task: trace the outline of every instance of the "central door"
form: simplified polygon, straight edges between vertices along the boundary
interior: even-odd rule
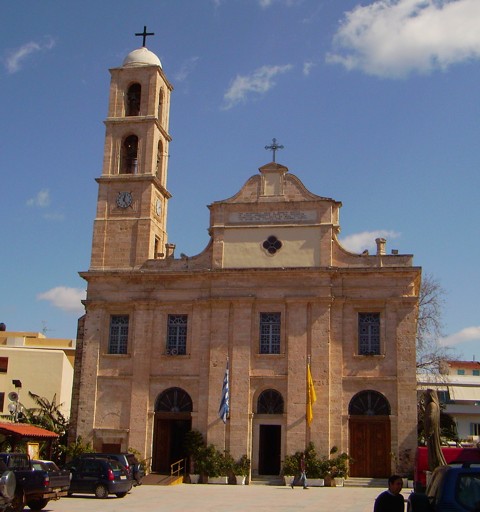
[[[160,394],[157,399],[155,405],[154,430],[153,436],[152,459],[152,471],[165,474],[170,474],[170,466],[181,459],[185,458],[184,447],[184,439],[187,432],[191,430],[191,420],[192,402],[190,396],[183,390],[179,388],[169,388]]]
[[[260,425],[259,434],[259,467],[258,471],[260,475],[276,475],[280,474],[281,456],[281,425]]]
[[[155,432],[153,448],[152,471],[164,474],[170,474],[170,465],[186,457],[183,446],[186,433],[191,430],[191,419],[177,418],[167,418],[159,416],[155,418]]]
[[[355,477],[369,477],[384,478],[389,476],[391,471],[391,451],[390,404],[384,395],[375,390],[367,390],[357,393],[351,400],[349,406],[349,436],[350,440],[349,453],[353,460],[350,466],[350,476]]]
[[[350,417],[349,421],[350,431],[350,454],[353,460],[350,466],[350,475],[353,477],[365,477],[384,478],[390,476],[391,469],[390,458],[390,449],[391,444],[390,435],[390,422],[388,417],[380,417]]]

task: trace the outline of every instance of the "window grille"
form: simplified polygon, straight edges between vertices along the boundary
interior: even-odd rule
[[[257,404],[257,414],[283,414],[284,410],[284,401],[282,395],[277,391],[273,389],[267,389],[261,393],[258,399]]]
[[[108,352],[111,354],[126,354],[128,346],[129,317],[128,315],[114,315],[111,317],[110,326],[109,347]]]
[[[260,313],[260,354],[280,354],[280,340],[281,318],[281,313]]]
[[[168,315],[167,339],[166,354],[169,355],[186,355],[187,331],[188,315]]]
[[[359,355],[380,355],[380,313],[358,313],[358,327],[359,349]]]

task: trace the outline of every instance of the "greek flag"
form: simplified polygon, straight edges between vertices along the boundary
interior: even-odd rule
[[[219,409],[218,414],[225,424],[229,414],[229,363],[227,358],[226,370],[223,381],[222,392],[222,396]]]

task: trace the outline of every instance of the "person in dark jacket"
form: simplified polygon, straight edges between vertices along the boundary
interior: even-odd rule
[[[374,512],[404,512],[404,498],[401,493],[403,484],[403,480],[401,476],[397,475],[391,475],[388,480],[388,490],[384,491],[376,498],[374,506]]]
[[[307,483],[306,470],[306,462],[305,455],[306,454],[302,453],[299,463],[299,467],[300,475],[298,481],[301,485],[302,484],[304,489],[308,489]],[[291,482],[291,486],[293,490],[295,482],[295,477]]]

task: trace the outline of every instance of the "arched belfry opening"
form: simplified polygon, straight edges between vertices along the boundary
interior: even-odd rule
[[[126,116],[140,116],[141,96],[141,85],[138,83],[133,83],[128,89],[126,96]]]
[[[350,469],[350,475],[354,477],[363,477],[368,476],[382,478],[388,477],[391,472],[391,429],[390,422],[391,408],[388,399],[380,392],[373,390],[365,390],[354,395],[350,401],[348,409],[349,417],[349,454],[353,460]]]
[[[164,165],[163,163],[164,159],[164,153],[163,144],[162,140],[159,140],[157,148],[157,158],[156,173],[157,177],[162,178],[162,176]]]
[[[137,174],[138,170],[138,137],[135,135],[130,135],[124,139],[122,146],[121,169],[121,174]]]
[[[165,390],[158,395],[155,401],[155,408],[153,442],[152,461],[152,471],[166,474],[170,473],[170,465],[186,456],[183,446],[186,433],[191,430],[191,414],[193,410],[193,404],[190,396],[184,389],[177,387],[173,387]]]

